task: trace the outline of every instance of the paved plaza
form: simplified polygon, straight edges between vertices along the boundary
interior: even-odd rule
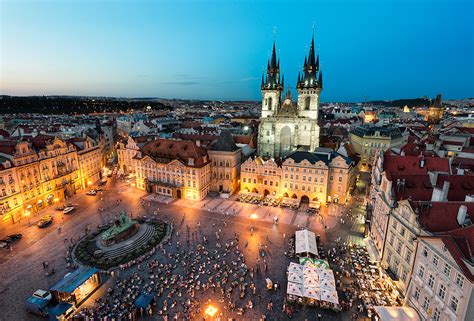
[[[77,206],[76,213],[68,216],[51,209],[37,215],[29,221],[0,229],[0,236],[16,232],[23,233],[23,239],[9,251],[0,251],[0,320],[42,320],[42,318],[27,314],[23,307],[24,300],[37,289],[48,289],[70,271],[66,266],[66,252],[71,238],[76,240],[87,233],[87,228],[95,229],[97,225],[110,221],[123,209],[135,216],[154,216],[174,224],[175,228],[171,242],[141,264],[115,274],[90,299],[85,306],[93,307],[97,298],[111,297],[109,288],[116,289],[117,285],[142,283],[149,285],[151,275],[155,275],[158,279],[165,275],[175,282],[189,281],[189,274],[203,269],[216,277],[211,280],[200,275],[200,282],[205,288],[193,289],[195,301],[192,310],[197,316],[210,298],[223,317],[231,317],[237,320],[258,320],[264,315],[270,320],[285,320],[289,317],[282,312],[286,288],[286,269],[291,259],[284,255],[289,250],[288,239],[296,229],[306,227],[320,235],[323,246],[328,249],[334,246],[337,238],[347,242],[363,244],[363,220],[356,218],[362,211],[363,189],[357,191],[359,200],[349,206],[333,205],[323,208],[320,217],[307,215],[305,211],[300,211],[241,203],[233,199],[207,198],[200,202],[167,199],[161,196],[149,195],[122,182],[111,180],[103,193],[95,197],[79,194],[67,201]],[[166,306],[170,317],[187,315],[184,307],[192,289],[184,288],[180,295],[168,284],[158,296],[154,314],[150,319],[164,320],[164,314],[156,314]],[[303,306],[293,308],[293,319],[317,320],[317,314],[321,313],[324,320],[349,320],[352,312],[344,311],[337,313]],[[228,276],[228,284],[224,285],[221,274],[225,273],[235,275],[238,281],[229,299],[225,294],[222,301],[220,290],[211,285],[219,282],[222,287],[231,286],[233,278]],[[46,229],[39,229],[33,223],[43,214],[54,214],[54,224]],[[266,290],[265,278],[269,278],[281,286],[276,290]],[[46,277],[42,264],[45,260],[57,273]],[[250,220],[250,214],[256,214],[258,219]],[[267,309],[270,299],[273,306],[272,310]],[[273,224],[273,217],[278,217],[278,224]],[[245,313],[241,315],[240,307],[245,307]],[[229,306],[229,300],[233,301],[236,306]],[[247,307],[250,299],[253,308]],[[260,255],[263,248],[266,256]],[[242,290],[246,294],[240,299]],[[240,287],[245,283],[245,291]],[[352,211],[352,218],[347,215]],[[230,262],[237,262],[237,267]]]

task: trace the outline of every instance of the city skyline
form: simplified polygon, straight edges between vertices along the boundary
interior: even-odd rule
[[[474,92],[474,65],[472,61],[474,33],[468,25],[472,15],[472,3],[465,1],[414,1],[376,1],[301,2],[291,5],[286,2],[241,2],[229,4],[217,1],[164,3],[141,2],[137,7],[126,1],[76,2],[19,2],[6,1],[1,4],[1,94],[18,95],[67,95],[237,100],[260,100],[259,83],[273,44],[276,28],[276,42],[286,86],[291,86],[294,94],[298,72],[308,51],[313,27],[325,83],[321,101],[355,101],[433,96],[439,92],[448,99],[472,97]],[[311,5],[314,10],[303,10]]]

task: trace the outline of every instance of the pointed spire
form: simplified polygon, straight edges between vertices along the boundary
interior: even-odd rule
[[[319,77],[318,84],[319,82],[319,86],[322,90],[323,84],[323,78],[322,71],[320,71],[319,73]]]
[[[319,55],[318,53],[316,60],[315,71],[317,72],[319,69]]]
[[[284,86],[284,74],[282,75],[282,79],[281,84],[283,88]]]
[[[297,83],[300,83],[301,81],[300,71],[298,71],[298,76]]]
[[[314,67],[315,63],[315,59],[314,42],[314,34],[313,32],[310,49],[308,57],[308,65],[312,67]]]
[[[264,78],[264,73],[262,72],[261,86],[263,89],[265,81]]]
[[[270,65],[272,68],[276,68],[277,66],[276,49],[276,41],[274,40],[271,59]]]

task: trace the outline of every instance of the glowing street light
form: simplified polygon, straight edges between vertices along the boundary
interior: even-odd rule
[[[204,312],[205,312],[206,315],[210,317],[215,317],[213,316],[217,313],[218,309],[212,305],[209,305]]]
[[[253,220],[257,219],[258,217],[258,215],[254,213],[253,212],[250,216],[250,219]]]

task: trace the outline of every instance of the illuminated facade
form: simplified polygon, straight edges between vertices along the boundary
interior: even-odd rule
[[[138,150],[133,157],[134,171],[136,174],[136,187],[151,192],[175,198],[191,200],[201,200],[206,197],[210,189],[211,165],[206,149],[202,147],[198,147],[194,142],[188,141],[179,141],[163,139],[158,139],[147,143]]]
[[[3,222],[16,222],[22,218],[27,219],[38,211],[75,194],[77,190],[84,189],[84,179],[96,181],[99,177],[103,163],[100,145],[92,148],[86,146],[79,148],[70,142],[46,135],[39,135],[22,141],[4,140],[0,142],[0,159],[2,164],[0,168],[0,189],[1,193],[0,202],[0,208]],[[93,144],[92,140],[88,139],[88,144]]]
[[[316,202],[323,205],[328,202],[343,203],[348,199],[350,188],[354,182],[355,176],[355,169],[351,160],[331,150],[321,148],[314,152],[297,151],[286,157],[281,164],[272,159],[265,161],[260,157],[249,159],[241,165],[241,191],[257,193],[262,196],[271,195],[279,197],[289,197],[304,202]]]

